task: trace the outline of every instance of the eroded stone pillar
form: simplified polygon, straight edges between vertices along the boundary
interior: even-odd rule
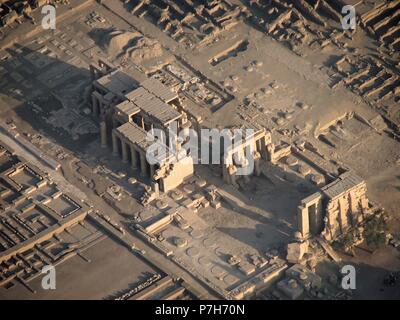
[[[140,160],[141,172],[142,176],[147,176],[147,164],[146,155],[142,153],[140,153]]]
[[[236,152],[235,152],[232,157],[234,161],[234,164],[238,166],[244,166],[244,160],[245,156],[244,154],[244,150],[240,150]]]
[[[275,163],[274,158],[275,145],[272,143],[270,144],[268,144],[266,148],[267,148],[267,160],[272,161],[270,162]]]
[[[261,148],[257,151],[259,151],[262,158],[268,160],[269,157],[267,147],[267,139],[265,135],[264,137],[263,137],[256,142],[258,142],[257,147]]]
[[[230,180],[228,172],[228,168],[223,164],[222,165],[222,171],[223,181],[227,183],[230,183]]]
[[[150,178],[153,178],[155,171],[155,165],[150,165]]]
[[[230,181],[230,183],[234,186],[238,188],[239,186],[236,180],[238,176],[236,175],[237,171],[237,167],[233,165],[230,165],[228,168],[228,173]]]
[[[227,183],[231,183],[231,180],[229,172],[229,168],[233,163],[233,159],[232,154],[227,154],[229,155],[224,155],[224,157],[222,165],[222,170],[223,180]]]
[[[259,152],[254,152],[254,172],[256,176],[260,176],[261,174],[261,156]]]
[[[133,169],[137,169],[138,161],[138,153],[134,147],[132,146],[130,146],[131,156],[131,165]]]
[[[329,233],[330,239],[333,239],[337,237],[341,233],[340,224],[338,223],[339,217],[339,206],[337,202],[338,201],[334,201],[330,200],[326,206],[325,212],[325,216],[326,216],[328,221]]]
[[[112,137],[113,151],[113,155],[116,156],[118,155],[118,138],[114,130],[112,133]]]
[[[107,128],[105,120],[104,122],[103,120],[100,124],[101,143],[101,147],[104,148],[108,147],[107,146]]]
[[[124,142],[126,141],[121,140],[122,148],[122,159],[123,163],[127,163],[128,161],[128,145]]]
[[[93,115],[97,117],[99,114],[99,103],[97,97],[94,95],[92,95],[92,111]]]
[[[309,235],[309,218],[308,211],[307,207],[302,206],[298,206],[298,227],[299,231],[302,233],[303,238],[307,238]]]
[[[263,139],[258,139],[256,142],[256,150],[261,153],[262,151],[262,145],[261,140]]]

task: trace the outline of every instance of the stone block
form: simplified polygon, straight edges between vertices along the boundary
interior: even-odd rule
[[[287,251],[287,255],[286,259],[291,263],[299,263],[308,249],[308,241],[304,241],[306,242],[299,243],[297,242],[288,244]]]

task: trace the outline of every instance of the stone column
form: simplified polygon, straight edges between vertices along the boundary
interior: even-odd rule
[[[254,152],[254,172],[256,176],[260,176],[261,174],[261,156],[259,152]]]
[[[250,161],[254,161],[254,148],[250,145],[248,145],[243,149],[242,156],[241,166],[245,168],[249,166],[250,166]],[[250,174],[251,174],[254,172],[254,168],[253,166],[253,170],[248,169]]]
[[[128,146],[125,141],[121,140],[122,148],[122,159],[123,163],[127,163],[128,161]]]
[[[147,176],[147,164],[146,155],[142,153],[140,153],[140,160],[141,172],[142,176]]]
[[[229,167],[232,163],[233,165],[233,159],[232,154],[225,155],[224,153],[223,157],[222,170],[223,180],[227,183],[231,183],[231,181],[229,173]]]
[[[150,177],[152,180],[155,173],[155,165],[150,165]]]
[[[302,234],[303,238],[307,238],[309,235],[309,220],[308,211],[307,207],[302,206],[298,206],[298,228],[299,230]]]
[[[274,159],[274,155],[275,145],[272,143],[270,144],[266,147],[267,149],[267,153],[266,151],[267,156],[267,160],[271,161],[271,163],[275,163]]]
[[[133,169],[137,169],[138,159],[138,153],[135,148],[131,145],[130,147],[131,155],[131,164]]]
[[[258,140],[258,145],[260,149],[259,151],[261,155],[262,158],[268,160],[269,157],[267,147],[267,140],[266,136],[263,136],[262,138]]]
[[[230,183],[229,175],[228,173],[228,169],[225,164],[222,164],[222,171],[223,181],[227,183]]]
[[[103,120],[100,124],[101,143],[101,147],[104,148],[108,147],[107,146],[107,128],[105,120],[104,122]]]
[[[239,186],[236,181],[237,179],[237,174],[236,176],[237,168],[235,165],[230,165],[228,168],[228,172],[229,178],[231,183],[234,187],[239,188]]]
[[[92,111],[93,115],[97,117],[99,114],[99,103],[97,97],[94,95],[92,95]]]
[[[256,142],[256,150],[260,153],[262,152],[262,148],[261,139],[258,139]]]
[[[157,194],[159,193],[160,188],[158,183],[156,182],[152,182],[151,185],[153,191]]]
[[[118,138],[114,130],[113,129],[112,135],[113,151],[113,155],[116,156],[118,155]]]
[[[324,218],[323,215],[322,200],[320,199],[317,204],[316,207],[316,212],[317,218],[316,217],[317,224],[317,228],[318,226],[319,230],[323,229],[323,222]]]

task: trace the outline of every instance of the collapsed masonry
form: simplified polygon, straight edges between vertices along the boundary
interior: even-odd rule
[[[320,235],[328,241],[332,241],[352,228],[360,224],[366,217],[372,213],[369,202],[366,195],[366,182],[352,172],[346,172],[341,175],[333,182],[325,186],[319,191],[302,200],[298,210],[298,227],[304,240],[311,235]]]

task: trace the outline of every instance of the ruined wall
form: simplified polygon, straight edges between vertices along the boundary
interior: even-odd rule
[[[298,230],[301,234],[303,238],[307,238],[311,235],[320,235],[328,241],[334,240],[341,235],[345,233],[351,228],[361,223],[371,212],[366,194],[367,189],[365,181],[351,172],[346,172],[340,176],[334,181],[321,189],[321,190],[303,199],[298,207]]]
[[[172,170],[168,173],[166,177],[162,178],[160,182],[162,191],[166,192],[175,188],[182,183],[184,179],[193,175],[194,171],[193,159],[191,157],[187,157],[179,162],[174,163]]]
[[[366,183],[364,182],[332,199],[329,199],[325,208],[325,228],[322,233],[322,236],[327,240],[333,240],[342,234],[346,232],[352,227],[362,222],[365,217],[369,212],[368,200],[366,196]]]

